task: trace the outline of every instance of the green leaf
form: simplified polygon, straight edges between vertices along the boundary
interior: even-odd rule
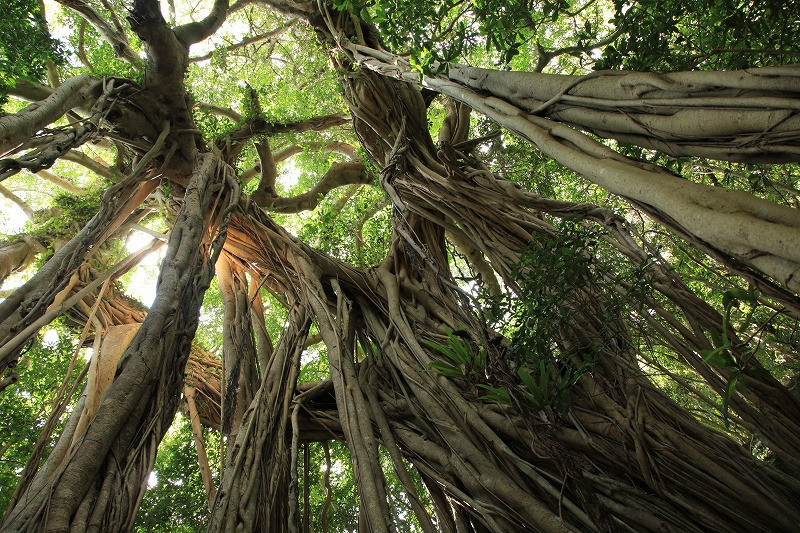
[[[463,377],[463,371],[459,367],[452,365],[440,360],[434,360],[429,363],[429,370],[438,374],[448,377],[453,377],[458,378]]]
[[[733,371],[737,369],[737,367],[728,350],[723,347],[712,350],[700,350],[699,353],[706,362],[715,368]]]
[[[729,412],[729,403],[740,380],[740,375],[738,372],[733,374],[726,387],[722,400],[722,411],[723,419],[726,429],[730,428],[729,420],[728,416]]]
[[[493,387],[483,384],[479,384],[476,386],[490,392],[491,393],[480,397],[481,401],[488,401],[502,404],[506,404],[510,402],[510,395],[507,389],[500,387]]]

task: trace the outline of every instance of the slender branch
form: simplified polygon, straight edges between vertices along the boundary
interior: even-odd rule
[[[326,143],[310,143],[303,145],[291,145],[272,154],[273,159],[275,163],[279,163],[307,149],[321,150],[327,152],[332,152],[344,155],[352,159],[356,157],[357,151],[351,144],[338,141],[333,141]],[[247,183],[261,172],[261,165],[257,164],[241,173],[240,178],[243,184]]]
[[[538,57],[537,63],[534,69],[535,72],[541,72],[549,63],[553,59],[558,56],[575,52],[589,53],[592,49],[603,47],[611,43],[626,31],[625,28],[620,28],[606,37],[596,42],[579,46],[578,45],[560,48],[552,51],[546,51],[537,41],[536,46]]]
[[[222,116],[229,118],[235,122],[239,122],[242,120],[242,116],[237,112],[230,108],[223,107],[205,103],[195,103],[195,107],[201,110],[210,112],[217,115]]]
[[[33,175],[41,177],[62,189],[72,194],[80,196],[87,193],[87,189],[81,188],[54,174],[47,170],[40,170]]]
[[[94,68],[86,53],[85,46],[85,31],[87,23],[85,19],[81,19],[78,36],[78,44],[77,55],[79,59],[91,72]]]
[[[1,184],[0,185],[0,195],[4,196],[15,204],[23,211],[25,215],[29,220],[33,220],[34,215],[35,213],[31,206],[23,200]]]
[[[228,52],[239,49],[251,44],[265,40],[270,40],[274,39],[282,34],[297,22],[297,19],[292,19],[283,26],[274,30],[245,38],[238,42],[224,47],[218,48],[201,56],[196,56],[188,58],[190,63],[203,61],[211,59],[213,55],[219,51],[224,51]]]
[[[117,177],[111,169],[93,159],[84,153],[77,150],[71,150],[63,155],[63,159],[80,165],[105,178],[113,180]]]
[[[184,390],[184,395],[188,407],[193,435],[198,457],[198,462],[201,469],[201,476],[206,490],[209,510],[213,509],[213,503],[215,498],[216,492],[209,463],[204,444],[203,437],[202,428],[195,400],[196,389],[189,385],[185,385]]]
[[[328,153],[332,152],[341,154],[351,158],[355,158],[358,152],[351,144],[339,141],[333,141],[325,143],[309,143],[305,145],[292,145],[272,154],[276,163],[282,161],[307,149],[316,150],[321,150]]]
[[[328,171],[312,189],[300,195],[292,197],[281,197],[271,196],[262,191],[256,191],[252,196],[253,201],[259,206],[268,208],[274,211],[284,213],[294,213],[315,208],[326,194],[335,188],[345,185],[362,184],[369,184],[373,183],[373,177],[367,173],[363,163],[359,160],[342,163],[334,163]]]
[[[121,57],[137,67],[141,67],[142,63],[135,51],[130,46],[125,33],[119,31],[111,24],[96,10],[86,2],[79,0],[56,0],[62,5],[70,9],[78,14],[96,29],[101,36],[111,45],[117,57]]]
[[[307,119],[294,122],[290,122],[279,124],[270,123],[259,117],[249,120],[243,124],[236,130],[229,135],[226,139],[234,142],[247,140],[258,135],[265,135],[290,132],[299,133],[310,131],[322,131],[348,123],[352,119],[342,112],[333,114],[314,117]]]

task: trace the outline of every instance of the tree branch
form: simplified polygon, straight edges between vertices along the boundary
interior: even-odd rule
[[[65,114],[69,110],[83,105],[99,96],[102,86],[101,82],[87,75],[81,75],[69,79],[42,101],[33,103],[17,113],[0,117],[0,155],[4,154],[33,137],[35,133]],[[34,84],[23,84],[29,89],[37,89]],[[40,90],[35,91],[41,95]]]
[[[281,35],[293,25],[297,22],[297,19],[290,19],[283,27],[253,36],[245,38],[238,42],[227,46],[218,48],[201,56],[190,57],[189,62],[191,63],[203,61],[211,59],[214,54],[221,50],[228,52],[239,49],[251,44],[265,40],[272,40]]]
[[[34,210],[23,200],[1,184],[0,185],[0,194],[8,199],[18,206],[24,213],[26,217],[30,220],[32,220],[34,216]]]
[[[603,39],[594,43],[588,44],[581,46],[572,46],[560,48],[549,52],[544,49],[537,40],[536,49],[539,57],[533,72],[541,72],[549,63],[554,58],[567,53],[579,52],[588,53],[593,49],[602,47],[611,43],[626,31],[624,28],[620,28]]]
[[[224,22],[227,16],[229,4],[228,0],[215,0],[214,5],[210,13],[201,21],[193,22],[182,25],[173,30],[178,39],[188,46],[206,39],[218,30]]]
[[[262,191],[256,191],[252,196],[253,201],[258,205],[281,213],[294,213],[315,208],[326,194],[335,188],[346,185],[361,184],[373,184],[373,177],[367,173],[363,163],[359,160],[342,163],[334,163],[328,171],[312,189],[300,195],[292,197],[283,197],[271,196]]]
[[[78,44],[77,55],[79,59],[83,65],[93,72],[94,68],[86,53],[85,48],[85,38],[86,20],[82,19],[79,27],[78,36]]]
[[[30,102],[38,102],[45,99],[54,93],[54,89],[38,83],[21,78],[16,80],[14,87],[8,88],[8,95]]]
[[[276,163],[274,159],[269,145],[269,141],[265,139],[263,142],[255,143],[255,147],[258,155],[261,171],[261,179],[257,189],[252,197],[256,198],[269,197],[275,196],[275,183],[277,176],[277,170]]]
[[[137,67],[141,67],[142,63],[135,51],[129,46],[127,38],[124,32],[120,32],[111,24],[97,11],[86,2],[79,0],[56,0],[62,5],[77,13],[96,29],[101,36],[111,45],[117,57],[121,57]]]
[[[217,115],[226,117],[238,123],[242,120],[242,115],[230,108],[223,107],[205,103],[195,103],[195,107],[201,110],[210,112]]]
[[[351,145],[347,143],[339,141],[332,141],[327,143],[320,143],[316,142],[303,145],[291,145],[272,154],[273,159],[275,163],[279,163],[307,149],[321,150],[325,152],[332,152],[344,155],[351,159],[355,158],[357,154],[357,150]],[[246,184],[261,172],[261,164],[259,163],[241,173],[240,178],[243,185]]]
[[[103,177],[114,181],[117,177],[111,169],[93,159],[84,153],[77,150],[71,150],[63,155],[63,159],[80,165],[90,170]]]
[[[328,115],[319,116],[299,121],[279,124],[270,123],[259,117],[247,121],[225,139],[234,142],[241,142],[258,135],[265,135],[290,132],[299,133],[310,131],[322,131],[348,123],[352,118],[344,113],[337,113]]]
[[[72,194],[80,196],[86,194],[88,190],[77,186],[49,171],[44,169],[37,171],[34,175],[41,177],[62,189]]]

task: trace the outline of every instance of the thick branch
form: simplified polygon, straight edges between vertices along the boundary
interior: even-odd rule
[[[35,133],[55,121],[73,108],[82,106],[98,97],[102,86],[101,82],[87,75],[81,75],[69,79],[42,101],[36,102],[17,113],[0,117],[0,155],[4,154],[33,137]],[[24,89],[31,95],[35,94],[42,95],[42,91],[32,84],[23,84]]]
[[[300,195],[286,198],[271,196],[261,191],[256,191],[252,196],[253,201],[258,205],[282,213],[294,213],[315,208],[322,197],[335,188],[346,185],[361,184],[372,184],[372,177],[366,171],[361,161],[351,161],[344,163],[334,163],[328,171],[312,189]]]
[[[275,184],[277,177],[277,166],[269,145],[269,141],[265,139],[263,142],[255,143],[255,147],[258,155],[261,172],[261,180],[258,187],[253,196],[254,199],[258,198],[275,196]]]
[[[60,188],[72,194],[80,196],[86,194],[87,190],[73,184],[61,177],[47,170],[40,170],[34,175],[41,177]]]
[[[40,243],[30,236],[23,236],[21,239],[13,243],[0,246],[0,285],[11,274],[25,269],[44,248]]]
[[[0,194],[18,206],[24,213],[26,217],[30,220],[32,220],[34,216],[34,210],[30,206],[30,205],[4,186],[0,183]]]
[[[8,89],[9,95],[31,102],[38,102],[45,99],[55,92],[53,89],[44,85],[21,78],[17,79],[14,87]]]
[[[215,0],[214,5],[209,15],[201,21],[188,23],[180,26],[174,29],[175,34],[179,40],[187,45],[187,46],[201,41],[210,36],[218,30],[224,22],[227,15],[229,3],[228,0]]]
[[[169,28],[160,10],[158,2],[154,0],[135,0],[128,19],[132,29],[146,45],[147,51],[147,58],[145,86],[162,91],[162,96],[167,99],[166,105],[174,104],[175,109],[180,113],[186,108],[185,102],[180,102],[184,99],[183,82],[188,64],[188,43],[177,37],[176,32]]]
[[[323,131],[335,127],[346,124],[351,120],[349,116],[343,113],[337,113],[328,115],[318,116],[303,120],[278,124],[268,122],[260,117],[249,120],[242,125],[228,137],[231,141],[238,142],[244,141],[258,135],[265,135],[288,132],[299,133],[310,131]]]

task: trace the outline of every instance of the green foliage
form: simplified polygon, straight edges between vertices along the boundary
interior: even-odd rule
[[[593,326],[602,332],[617,316],[627,304],[613,292],[596,272],[598,266],[595,257],[598,235],[574,223],[564,222],[556,234],[535,233],[527,253],[523,254],[513,276],[519,283],[518,298],[505,297],[490,302],[489,316],[494,318],[495,328],[505,332],[512,339],[507,352],[509,368],[522,385],[520,393],[535,411],[551,408],[559,412],[567,412],[570,404],[570,391],[583,375],[590,370],[597,353],[603,348],[603,339],[582,340],[573,337],[569,345],[562,344],[558,339],[571,338],[569,333],[575,326],[575,314],[582,306],[595,306],[601,322]],[[603,301],[602,306],[595,305],[595,301]]]
[[[39,236],[46,242],[51,243],[57,239],[70,238],[81,228],[86,225],[97,212],[101,201],[101,191],[97,190],[91,193],[82,196],[78,196],[67,193],[60,193],[54,197],[50,208],[42,212],[38,213],[38,217],[34,222],[31,234]]]
[[[60,42],[50,37],[36,0],[5,0],[0,11],[0,106],[5,102],[8,89],[14,86],[17,78],[23,78],[33,81],[43,81],[45,76],[45,66],[49,60],[60,66],[65,62],[63,47]]]
[[[196,126],[202,133],[204,139],[211,140],[219,138],[235,129],[236,125],[230,118],[219,116],[209,111],[193,108],[191,112],[193,120]]]
[[[601,3],[558,0],[446,0],[442,2],[401,0],[336,0],[333,5],[338,9],[348,11],[375,25],[390,49],[408,56],[412,67],[422,74],[434,74],[447,68],[448,63],[455,61],[477,61],[503,67],[528,68],[535,63],[532,42],[554,48],[569,46],[577,47],[574,55],[588,58],[588,49],[608,31],[604,18],[605,8]]]
[[[377,264],[384,258],[389,246],[391,235],[391,210],[386,197],[382,190],[369,186],[362,186],[343,206],[341,202],[348,193],[348,188],[342,188],[327,195],[313,212],[303,214],[298,216],[300,224],[296,231],[299,238],[326,253],[356,266],[369,266]],[[298,180],[299,186],[304,177],[302,173]],[[325,163],[325,169],[331,163]],[[298,190],[304,190],[301,185]],[[314,179],[313,175],[307,177]]]
[[[626,30],[616,42],[604,50],[602,59],[595,67],[599,69],[622,68],[637,70],[673,71],[703,68],[714,69],[733,69],[791,63],[797,61],[796,51],[800,48],[800,20],[796,15],[799,7],[796,3],[777,0],[765,0],[754,2],[739,0],[701,0],[697,1],[673,0],[644,0],[632,4],[623,0],[614,0],[615,15],[611,22]]]
[[[350,531],[354,532],[358,530],[358,509],[359,505],[358,490],[354,480],[349,451],[345,445],[337,441],[330,441],[330,448],[331,467],[330,471],[331,503],[327,516],[329,531]],[[324,485],[324,478],[326,466],[322,445],[318,443],[309,443],[310,458],[308,472],[309,505],[312,524],[311,531],[322,531],[321,519],[326,497],[326,491]],[[299,475],[303,476],[304,464],[300,453]],[[303,490],[303,483],[301,478],[299,490],[301,495]]]
[[[473,376],[481,377],[485,372],[486,354],[484,349],[474,350],[467,341],[456,333],[448,325],[443,326],[447,334],[447,346],[428,339],[420,339],[424,343],[446,357],[444,360],[435,360],[430,363],[430,369],[436,373],[447,377],[466,378]]]
[[[207,498],[201,476],[189,418],[179,414],[159,447],[154,470],[157,483],[145,493],[135,527],[137,532],[193,532],[202,531],[208,519]],[[204,438],[210,464],[216,464],[219,447],[219,434],[207,430]]]
[[[729,374],[728,382],[722,397],[722,404],[721,411],[725,425],[729,428],[729,402],[737,387],[743,387],[742,376],[748,372],[747,366],[755,353],[755,349],[749,346],[744,346],[742,350],[732,350],[733,346],[730,333],[736,331],[731,323],[731,312],[742,304],[748,305],[748,311],[738,327],[739,332],[744,331],[751,325],[754,313],[759,304],[758,299],[759,293],[757,289],[746,290],[740,289],[730,289],[724,292],[722,300],[724,311],[721,332],[710,331],[710,335],[714,348],[700,351],[700,355],[712,366]]]
[[[351,457],[349,451],[344,443],[334,440],[329,442],[329,448],[331,465],[330,474],[331,498],[327,518],[328,530],[338,532],[358,532],[359,500],[358,491],[352,469]],[[396,518],[394,524],[398,533],[408,533],[420,531],[416,517],[411,510],[408,494],[396,475],[389,455],[384,448],[379,447],[379,458],[385,476],[390,508]],[[324,478],[327,469],[323,447],[320,443],[309,443],[308,484],[311,531],[322,531],[322,514],[326,497]],[[418,473],[409,467],[409,473],[422,503],[432,515],[433,510]],[[304,472],[306,468],[302,451],[298,457],[299,494],[301,495],[299,507],[301,517],[303,510]]]
[[[0,515],[2,515],[17,484],[20,474],[32,452],[40,432],[50,413],[55,395],[65,376],[74,351],[73,340],[57,322],[47,331],[45,339],[38,335],[27,344],[20,362],[15,369],[20,379],[0,394]],[[62,416],[62,420],[45,449],[45,457],[54,444],[66,418]],[[78,358],[69,386],[73,384],[83,362]],[[81,393],[79,387],[76,396]]]
[[[72,75],[87,71],[96,76],[115,76],[129,78],[139,83],[143,82],[144,69],[137,69],[130,63],[117,57],[113,47],[90,25],[85,22],[80,15],[68,10],[63,10],[63,22],[71,31],[69,35],[68,42],[71,48],[76,51],[82,50],[85,58],[89,63],[89,67],[72,65],[74,69]],[[128,34],[129,44],[132,50],[137,51],[142,48],[141,42],[130,30]],[[109,14],[100,4],[92,4],[94,8],[107,15]],[[83,24],[83,45],[81,48],[80,35],[80,28]]]

